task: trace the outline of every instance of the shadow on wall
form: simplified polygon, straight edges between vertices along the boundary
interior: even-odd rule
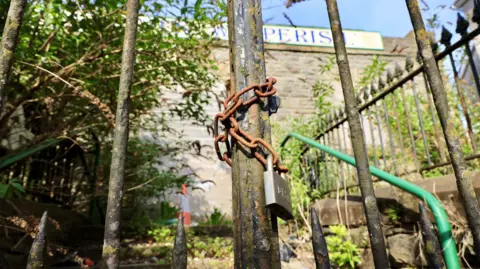
[[[203,192],[201,191],[195,191],[193,194],[189,195],[190,208],[190,212],[193,220],[197,221],[197,222],[206,220],[206,216],[209,216],[213,211],[213,207],[206,198]]]

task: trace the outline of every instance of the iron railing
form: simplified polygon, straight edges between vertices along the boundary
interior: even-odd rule
[[[94,134],[93,152],[86,152],[77,142],[70,138],[54,138],[48,139],[36,145],[8,155],[0,159],[0,182],[7,183],[14,178],[22,184],[27,194],[31,199],[70,206],[77,202],[82,195],[90,196],[95,193],[97,168],[99,164],[99,155],[100,153],[99,142]]]
[[[460,268],[460,265],[454,240],[452,236],[452,230],[445,209],[439,200],[431,193],[412,183],[381,170],[371,165],[369,168],[371,174],[375,176],[381,180],[386,182],[418,197],[422,201],[426,201],[431,210],[436,221],[444,258],[448,268]],[[332,149],[313,140],[297,133],[291,133],[282,141],[281,146],[285,145],[290,138],[294,138],[301,141],[306,144],[320,150],[325,153],[337,159],[354,167],[356,167],[356,160],[352,157]],[[432,233],[429,228],[425,228],[425,230],[430,236]],[[422,219],[426,226],[428,224],[428,220]]]
[[[467,34],[468,22],[459,14],[456,31],[463,37],[451,46],[452,35],[444,27],[440,43],[446,46],[443,52],[436,54],[438,47],[426,30],[417,0],[406,0],[407,6],[417,42],[419,67],[415,68],[413,60],[408,57],[405,64],[406,74],[399,64],[395,64],[395,69],[386,71],[386,80],[381,77],[369,87],[354,90],[342,33],[341,23],[336,0],[327,0],[327,5],[345,102],[345,113],[341,110],[326,116],[326,125],[320,127],[324,130],[315,138],[330,148],[338,149],[348,154],[351,148],[355,157],[356,171],[345,173],[344,164],[325,154],[321,155],[311,174],[312,186],[319,188],[324,193],[343,190],[345,196],[353,188],[359,187],[363,202],[371,241],[379,245],[371,244],[376,268],[383,268],[389,266],[384,253],[379,246],[384,244],[381,230],[375,228],[380,226],[375,195],[372,191],[372,181],[366,167],[370,162],[396,175],[408,176],[414,174],[423,177],[429,171],[450,165],[443,174],[454,172],[457,181],[457,185],[476,249],[478,254],[480,249],[480,210],[472,182],[472,178],[464,174],[467,169],[476,167],[477,149],[475,123],[471,120],[478,118],[475,104],[479,101],[478,89],[470,89],[463,84],[459,78],[453,54],[461,46],[470,46],[469,42],[480,33],[479,28]],[[444,85],[450,85],[439,70],[443,60],[448,55],[455,83],[449,88]],[[478,79],[472,55],[467,48],[466,55],[469,59],[474,79]],[[474,0],[474,20],[478,25],[480,16],[480,4]],[[448,267],[458,268],[458,260],[453,263],[446,260]],[[424,89],[416,84],[423,79]],[[430,128],[426,128],[426,123],[431,123]],[[375,141],[380,141],[378,147]],[[346,125],[348,119],[348,130]]]
[[[360,186],[376,268],[390,268],[372,182],[371,174],[412,193],[427,202],[435,216],[442,244],[440,248],[421,202],[420,209],[425,237],[435,247],[427,249],[432,267],[443,268],[438,249],[443,251],[447,268],[460,268],[446,213],[433,195],[400,178],[369,165],[369,161],[380,167],[397,175],[424,174],[428,171],[451,165],[456,177],[475,245],[480,254],[480,211],[470,178],[465,177],[466,161],[478,159],[476,132],[476,111],[471,104],[478,102],[480,83],[469,46],[470,41],[480,33],[480,29],[467,33],[468,23],[460,15],[456,31],[463,36],[457,43],[449,44],[452,36],[445,30],[440,41],[447,49],[434,56],[437,45],[431,46],[420,12],[417,0],[406,0],[420,53],[418,68],[411,59],[407,59],[404,71],[398,64],[394,72],[390,71],[369,88],[354,90],[336,0],[326,0],[345,101],[346,113],[339,111],[327,117],[327,124],[317,139],[327,146],[294,134],[291,135],[326,152],[318,158],[319,168],[314,179],[315,185],[327,193],[342,186],[344,190]],[[263,168],[259,162],[249,160],[251,156],[238,147],[236,143],[233,161],[234,194],[233,199],[235,267],[279,268],[277,219],[265,207],[262,178]],[[17,178],[31,192],[40,191],[42,196],[65,203],[65,198],[72,204],[76,193],[84,186],[94,188],[95,173],[88,169],[83,150],[71,140],[63,139],[47,142],[33,151],[0,161],[4,172],[2,180]],[[228,2],[231,71],[232,89],[238,89],[265,80],[261,19],[261,0],[235,0]],[[103,255],[105,268],[118,268],[120,239],[120,210],[122,195],[124,158],[118,153],[118,167],[112,166],[109,199]],[[118,145],[125,149],[128,138],[128,93],[133,72],[135,36],[138,16],[138,0],[128,0],[128,24],[124,47],[125,63],[117,120]],[[10,24],[9,38],[3,38],[0,69],[1,77],[8,78],[16,45],[14,41],[18,35],[26,1],[16,1],[8,15],[16,21]],[[240,123],[249,131],[260,134],[268,141],[270,137],[267,107],[256,106],[249,112],[242,112],[242,119],[251,118],[257,120]],[[312,210],[312,240],[317,268],[329,268],[328,252],[316,211]],[[461,47],[466,47],[465,52],[471,67],[477,89],[469,91],[462,85],[452,53]],[[45,252],[45,230],[47,214],[43,215],[28,263],[30,268],[40,268]],[[175,268],[187,268],[187,250],[182,218],[179,220],[173,257]],[[447,96],[437,64],[448,56],[452,67],[456,92],[449,98],[455,103],[448,106]],[[480,23],[480,5],[475,1],[474,22]],[[455,121],[449,110],[458,106],[461,120]],[[3,104],[4,86],[8,79],[2,79],[0,94],[0,110]],[[7,140],[18,146],[17,135],[8,134]],[[356,171],[344,172],[345,162],[356,167]],[[466,129],[459,134],[465,148],[460,148],[460,140],[455,127]],[[336,151],[353,152],[356,159]],[[19,128],[25,125],[22,119],[18,124]],[[127,117],[127,121],[121,122],[120,116]],[[320,180],[320,172],[324,173],[324,180]],[[335,161],[332,156],[340,159],[344,162]],[[81,172],[72,168],[84,168]],[[425,86],[417,85],[421,80]],[[426,123],[433,123],[428,129]]]
[[[421,58],[417,57],[417,65],[412,57],[407,57],[403,68],[396,62],[394,71],[389,70],[369,87],[358,89],[356,94],[363,132],[369,159],[374,165],[394,174],[414,178],[435,176],[439,174],[451,173],[451,162],[442,133],[439,117],[435,109],[433,98]],[[470,168],[477,168],[479,164],[477,160],[480,156],[476,145],[480,142],[477,136],[480,125],[480,110],[478,106],[480,86],[471,87],[459,78],[457,61],[453,57],[454,53],[464,50],[474,81],[478,79],[477,69],[473,60],[470,45],[471,41],[480,34],[480,27],[467,34],[468,21],[459,14],[455,31],[462,36],[455,44],[449,44],[452,36],[445,27],[440,42],[446,49],[434,56],[440,67],[447,57],[453,73],[453,82],[452,89],[448,89],[450,108],[454,110],[455,122],[463,145],[462,149],[466,154],[465,158]],[[336,184],[346,184],[348,190],[352,189],[356,190],[359,185],[356,173],[349,168],[345,173],[337,173],[342,169],[342,164],[325,155],[305,154],[305,161],[312,164],[317,163],[311,166],[316,177],[311,177],[313,187],[319,187],[323,193],[335,192],[337,188]],[[348,154],[352,154],[350,129],[347,123],[347,117],[343,109],[339,109],[324,117],[325,126],[321,126],[322,131],[315,138],[326,145]],[[438,45],[432,42],[432,50],[438,50]],[[330,177],[333,173],[338,177]]]

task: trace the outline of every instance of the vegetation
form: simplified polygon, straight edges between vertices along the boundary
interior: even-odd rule
[[[0,184],[0,199],[12,199],[10,198],[21,196],[25,191],[23,187],[20,182],[16,179],[12,179],[6,184]]]
[[[77,200],[68,207],[85,215],[88,210],[93,223],[101,225],[104,218],[112,149],[112,137],[120,78],[126,1],[52,0],[48,1],[29,1],[23,22],[14,64],[6,90],[6,104],[0,112],[0,157],[20,152],[33,147],[46,139],[59,137],[72,141],[81,151],[83,161],[72,162],[75,179],[67,184],[77,187],[75,192],[67,193],[65,200]],[[212,121],[205,112],[205,106],[214,100],[213,85],[217,79],[215,75],[216,63],[211,56],[211,49],[215,41],[210,30],[225,18],[225,6],[222,1],[141,0],[136,51],[135,70],[129,104],[130,136],[126,161],[122,230],[129,237],[139,237],[176,217],[177,209],[162,202],[162,210],[151,210],[150,201],[165,200],[167,191],[195,181],[198,177],[183,160],[187,156],[203,156],[202,147],[187,140],[180,130],[173,127],[172,121],[184,120],[198,126],[206,126]],[[66,158],[52,160],[50,152],[61,149],[59,144],[45,150],[32,154],[0,173],[0,199],[8,199],[25,194],[26,199],[36,198],[30,187],[44,185],[43,172],[35,176],[32,163],[42,161],[57,168]],[[49,170],[44,173],[52,176],[53,188],[41,188],[41,199],[49,200],[52,192],[61,191],[66,176]],[[0,29],[3,29],[10,1],[0,0]],[[224,217],[213,216],[212,223],[225,222]],[[1,211],[0,225],[10,224]]]
[[[326,236],[326,240],[329,253],[329,257],[332,264],[338,268],[354,268],[361,263],[360,252],[357,245],[351,241],[346,226],[338,225],[340,226],[330,226],[329,228],[332,235]]]
[[[397,204],[387,208],[385,211],[385,213],[390,221],[394,224],[398,224],[401,219],[402,209],[403,209],[401,205]]]
[[[218,259],[231,258],[233,257],[233,241],[231,237],[222,237],[211,235],[196,235],[193,229],[187,229],[186,232],[188,254],[190,258],[214,258]],[[149,231],[149,235],[165,249],[159,253],[153,249],[151,253],[146,253],[151,255],[155,254],[162,259],[166,259],[168,262],[171,257],[171,253],[175,236],[175,227],[171,226],[162,226]],[[125,253],[124,255],[136,255],[145,256],[145,253],[139,252],[129,254]]]
[[[70,194],[85,198],[83,203],[74,205],[74,210],[83,212],[91,199],[104,207],[112,150],[112,135],[119,84],[126,1],[52,0],[32,2],[27,9],[18,48],[15,55],[16,60],[7,89],[7,101],[4,111],[0,111],[0,151],[3,156],[37,144],[47,138],[61,136],[72,140],[81,147],[83,153],[101,152],[91,184],[91,192]],[[136,53],[137,59],[129,110],[130,128],[125,176],[124,218],[129,220],[124,230],[131,238],[146,234],[159,244],[149,251],[162,259],[158,263],[169,262],[175,229],[170,226],[179,209],[165,202],[160,202],[160,211],[154,214],[148,204],[153,199],[164,201],[167,191],[195,181],[195,171],[188,174],[180,173],[190,168],[183,160],[187,154],[202,156],[201,146],[186,141],[180,130],[173,129],[171,121],[186,120],[195,125],[205,126],[210,122],[204,108],[213,98],[212,88],[216,78],[213,72],[217,67],[210,55],[213,42],[209,29],[221,22],[225,14],[225,4],[221,2],[198,0],[192,2],[176,0],[157,1],[145,0],[142,4]],[[291,140],[281,153],[282,159],[291,171],[287,176],[291,185],[295,219],[309,227],[309,206],[328,191],[337,188],[337,197],[342,192],[341,187],[354,180],[354,174],[324,154],[311,150],[303,158],[303,144]],[[425,93],[419,94],[427,144],[423,143],[414,95],[403,96],[397,91],[384,99],[388,111],[376,110],[365,118],[384,128],[392,126],[394,144],[405,145],[406,155],[399,149],[385,159],[387,163],[405,158],[406,166],[413,163],[413,145],[421,166],[429,165],[424,152],[430,151],[432,162],[437,163],[441,161],[433,124]],[[317,112],[309,118],[290,120],[287,128],[277,124],[277,142],[291,129],[307,136],[320,133],[332,122],[332,111],[339,110],[328,100],[334,90],[333,84],[318,80],[312,87]],[[355,268],[360,262],[358,247],[352,241],[345,225],[329,227],[332,233],[327,239],[331,260],[338,268]],[[233,245],[231,238],[199,236],[188,230],[187,235],[190,258],[231,258]],[[28,192],[30,178],[16,178],[19,167],[0,175],[0,199],[10,199]],[[375,56],[360,78],[357,94],[361,100],[363,86],[368,86],[384,73],[388,63]],[[466,135],[461,112],[457,107],[451,106],[455,120],[454,128],[459,131],[464,152],[468,155],[474,152]],[[231,224],[216,207],[201,225],[210,226]],[[321,66],[320,76],[332,71],[336,62],[331,56]],[[394,206],[385,212],[394,223],[400,220],[400,210]],[[322,138],[324,143],[341,150],[342,144],[331,135]],[[447,83],[450,103],[458,103],[456,92],[461,85],[454,87]],[[10,1],[0,0],[0,22],[4,22]],[[370,160],[381,154],[380,147],[369,147]],[[472,119],[480,117],[480,108],[470,103]],[[428,176],[442,175],[448,172],[443,168],[424,173]],[[319,173],[329,173],[329,181],[314,182]],[[376,113],[386,112],[388,116],[375,123]],[[410,114],[413,144],[410,135],[406,114]],[[439,28],[434,17],[429,23],[430,27]],[[123,256],[149,255],[134,251]],[[99,145],[93,145],[91,135],[98,139]],[[475,131],[480,127],[476,122]]]
[[[393,172],[392,162],[395,157],[398,167],[415,167],[413,148],[414,144],[420,168],[429,165],[427,157],[416,106],[415,97],[412,93],[412,83],[407,83],[404,87],[406,94],[404,99],[400,87],[393,95],[388,95],[384,100],[387,109],[388,121],[385,120],[385,112],[382,103],[367,111],[362,112],[364,126],[370,121],[376,126],[381,126],[383,131],[385,158],[387,165],[387,171]],[[288,175],[292,190],[292,200],[296,221],[302,223],[305,229],[309,228],[308,208],[317,199],[323,198],[327,190],[336,190],[337,196],[344,194],[342,179],[347,183],[354,182],[354,173],[347,170],[334,160],[315,150],[309,150],[303,155],[304,145],[300,142],[292,140],[282,150],[282,161],[289,167],[290,171]],[[292,119],[284,125],[275,126],[278,131],[276,135],[277,141],[281,141],[286,133],[292,130],[309,137],[316,133],[320,133],[328,127],[328,121],[332,121],[333,112],[336,108],[327,100],[333,91],[332,84],[316,83],[313,88],[317,102],[317,114],[312,118]],[[351,242],[346,225],[330,227],[335,235],[326,237],[331,260],[340,268],[355,268],[360,262],[358,246]],[[442,132],[439,141],[436,140],[435,131],[426,92],[422,81],[416,78],[415,86],[419,103],[425,136],[432,163],[440,163],[439,142],[444,144]],[[388,62],[374,56],[371,63],[364,70],[357,86],[359,97],[364,102],[364,87],[369,87],[371,83],[377,84],[379,76],[384,76]],[[455,106],[451,106],[454,123],[460,137],[463,150],[467,155],[473,152],[466,131],[462,112]],[[343,147],[338,139],[339,134],[334,131],[321,138],[320,142],[342,151]],[[450,104],[459,104],[455,87],[444,72],[444,77]],[[402,207],[398,205],[387,209],[385,213],[392,223],[401,222]],[[378,157],[378,162],[382,165],[382,151],[377,138],[376,147],[368,145],[369,160],[373,163],[374,156]],[[452,173],[446,168],[440,168],[424,172],[425,178]],[[391,127],[393,139],[396,149],[395,153],[391,155],[390,146],[386,141],[388,136],[387,127]],[[411,142],[406,115],[409,112],[414,143]],[[322,68],[323,73],[331,70],[333,62],[326,62]],[[434,106],[437,128],[441,130]],[[475,115],[477,108],[472,108],[470,114]],[[472,162],[470,168],[475,169],[478,165]],[[326,182],[327,174],[329,179],[336,179],[336,181]],[[317,186],[315,180],[318,176],[321,180]],[[405,155],[400,148],[403,143]],[[396,98],[396,105],[392,102]],[[365,135],[370,136],[368,130]],[[413,168],[410,173],[416,172]]]
[[[95,150],[91,137],[92,133],[99,139],[100,156],[95,193],[79,193],[87,198],[94,195],[98,197],[100,205],[105,206],[106,187],[110,169],[112,135],[119,81],[126,1],[94,1],[52,0],[48,1],[34,1],[27,6],[14,66],[7,89],[5,112],[0,114],[0,133],[1,151],[3,156],[37,144],[47,138],[60,136],[71,138],[88,153]],[[211,90],[216,78],[213,71],[217,69],[214,59],[210,57],[211,48],[215,41],[210,30],[225,18],[225,6],[220,2],[211,2],[200,0],[192,2],[175,0],[161,1],[146,0],[141,3],[134,79],[130,101],[130,139],[128,146],[125,186],[126,194],[125,203],[132,207],[133,217],[128,230],[142,232],[150,226],[145,202],[151,197],[162,197],[164,191],[196,179],[196,174],[179,174],[188,166],[181,160],[187,155],[201,155],[201,149],[193,150],[191,142],[186,141],[182,133],[171,126],[172,119],[189,120],[195,125],[206,126],[210,121],[205,112],[204,108],[214,95]],[[4,24],[10,1],[0,1],[0,22]],[[8,184],[8,175],[1,174],[0,184]],[[82,212],[88,203],[75,205]],[[20,128],[23,139],[16,139]]]
[[[231,221],[227,219],[226,220],[225,214],[222,213],[219,209],[215,207],[213,212],[210,215],[206,214],[205,216],[206,220],[202,225],[218,226],[221,225],[231,225]]]
[[[307,222],[309,207],[314,200],[320,198],[320,193],[321,189],[312,189],[309,184],[305,181],[305,177],[310,171],[311,165],[303,163],[302,153],[304,145],[300,142],[292,139],[285,147],[281,148],[280,152],[282,161],[289,169],[289,173],[285,175],[288,179],[290,183],[292,204],[295,217],[303,222],[308,227],[308,220]],[[286,125],[275,124],[273,129],[275,141],[280,142],[284,138],[286,134],[292,130],[310,137],[312,133],[318,133],[320,127],[325,125],[325,119],[323,116],[332,111],[333,105],[327,98],[333,93],[333,85],[319,80],[312,86],[317,110],[314,116],[306,118],[302,118],[288,119]],[[320,67],[322,74],[330,72],[334,66],[335,57],[329,57]]]
[[[425,145],[422,134],[414,96],[411,92],[411,84],[407,84],[405,88],[406,94],[404,99],[400,89],[394,93],[394,97],[390,96],[386,101],[389,114],[389,121],[382,124],[386,130],[386,124],[390,125],[394,134],[394,141],[397,149],[395,156],[400,167],[404,166],[403,160],[405,157],[407,166],[414,166],[415,161],[414,156],[416,157],[419,163],[419,167],[425,167],[431,164],[437,164],[442,162],[439,147],[439,143],[445,144],[438,117],[435,108],[433,107],[437,127],[440,132],[440,142],[436,138],[435,133],[434,120],[432,120],[431,108],[422,84],[418,81],[415,86],[419,103],[419,108],[423,122],[423,129],[424,131],[431,163],[428,162]],[[471,155],[473,152],[466,128],[461,112],[457,106],[450,106],[451,112],[453,116],[455,129],[460,139],[463,151],[467,156]],[[448,83],[448,77],[445,77],[445,85],[447,88],[447,96],[450,104],[459,104],[458,96],[452,84]],[[430,171],[426,171],[425,176],[429,177],[443,175],[450,173],[448,169],[442,168]],[[410,133],[408,128],[407,113],[409,116],[414,143],[411,142]],[[400,145],[404,145],[406,154],[404,156],[401,150]],[[377,157],[381,154],[380,149],[377,147]],[[392,97],[396,99],[396,111],[395,108]],[[476,111],[472,105],[470,112]],[[413,146],[415,146],[416,154],[415,156]],[[448,152],[443,153],[448,156]],[[370,154],[372,159],[374,155]]]

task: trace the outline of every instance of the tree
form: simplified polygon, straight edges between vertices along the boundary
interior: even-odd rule
[[[5,112],[0,118],[0,140],[6,151],[11,152],[18,148],[23,148],[50,137],[75,134],[75,140],[88,150],[91,130],[99,137],[102,148],[110,148],[119,85],[125,1],[107,0],[101,1],[79,0],[33,1],[26,11],[11,78],[6,88]],[[141,2],[136,50],[137,58],[131,93],[130,131],[135,136],[143,129],[155,134],[155,144],[163,138],[173,134],[181,140],[181,136],[168,125],[168,120],[174,117],[193,120],[195,124],[206,124],[208,119],[203,108],[212,98],[211,88],[216,79],[212,71],[216,69],[215,61],[210,57],[211,48],[215,41],[210,30],[222,20],[224,13],[221,5],[199,0],[193,3],[176,0],[162,1],[145,0]],[[0,16],[3,23],[9,6],[8,1],[0,1]],[[172,156],[189,149],[189,146],[168,147]],[[15,139],[21,129],[22,140]],[[131,187],[140,182],[130,182]],[[105,160],[102,164],[106,166],[109,161]],[[11,147],[14,139],[15,147]],[[168,31],[163,28],[169,26]]]
[[[25,127],[37,137],[47,137],[68,132],[82,132],[89,126],[101,137],[107,137],[113,126],[117,91],[119,83],[120,58],[122,45],[124,8],[125,1],[68,1],[52,0],[35,2],[27,11],[12,76],[7,88],[7,101],[5,115],[0,118],[0,139],[6,139],[10,133],[8,121],[22,108],[26,117]],[[177,116],[186,119],[198,119],[198,123],[206,123],[206,116],[201,108],[209,101],[210,89],[215,80],[211,70],[215,68],[215,63],[210,57],[210,48],[214,41],[208,27],[219,22],[221,17],[217,7],[198,1],[193,6],[182,1],[150,1],[142,2],[136,54],[138,69],[134,75],[132,90],[132,130],[155,129],[162,132],[171,131],[166,123],[166,117]],[[188,35],[181,35],[185,28],[175,25],[168,32],[161,28],[168,16],[188,28]],[[169,92],[184,94],[181,102],[175,102],[165,95]],[[162,113],[153,115],[151,109],[161,107]],[[4,5],[0,10],[6,10]]]
[[[19,34],[23,18],[25,8],[27,1],[25,0],[15,0],[10,3],[9,8],[8,15],[4,30],[2,34],[2,47],[0,53],[0,115],[2,114],[4,102],[5,88],[8,78],[10,74],[10,70],[12,65],[14,53],[16,49]]]

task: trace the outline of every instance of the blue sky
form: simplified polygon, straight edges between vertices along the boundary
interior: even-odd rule
[[[412,29],[407,10],[405,0],[338,0],[338,4],[343,27],[345,29],[355,29],[369,31],[378,31],[384,36],[399,37],[403,37]],[[308,0],[304,2],[298,3],[287,9],[283,6],[283,1],[275,0],[263,0],[263,17],[266,24],[278,24],[289,25],[288,20],[283,16],[284,11],[296,26],[309,26],[329,28],[329,24],[325,1],[323,0]],[[456,18],[456,12],[450,8],[455,0],[424,0],[428,5],[431,10],[422,12],[425,19],[433,14],[437,13],[440,21],[444,23],[449,30],[454,33]],[[447,5],[443,9],[438,6]],[[454,24],[448,25],[449,22]]]

